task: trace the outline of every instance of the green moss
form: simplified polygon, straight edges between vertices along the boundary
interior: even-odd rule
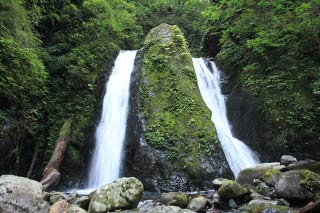
[[[199,153],[209,154],[222,151],[218,142],[215,128],[210,118],[211,113],[202,99],[197,85],[197,81],[192,62],[192,58],[183,35],[178,27],[163,24],[150,31],[144,44],[144,51],[142,71],[139,87],[140,98],[139,99],[139,110],[147,121],[147,127],[146,138],[148,143],[154,147],[160,149],[167,150],[167,159],[173,161],[184,158],[191,155],[196,160]]]
[[[60,131],[60,135],[58,136],[63,137],[67,137],[69,136],[70,138],[71,129],[72,119],[70,118],[71,119],[67,119],[64,123]]]
[[[299,184],[301,185],[315,194],[317,198],[320,198],[320,176],[317,174],[311,171],[307,170],[302,170],[301,174],[303,178],[300,180]]]
[[[276,183],[279,179],[281,172],[277,169],[271,169],[267,170],[263,175],[262,178],[264,182],[272,186],[275,186]]]

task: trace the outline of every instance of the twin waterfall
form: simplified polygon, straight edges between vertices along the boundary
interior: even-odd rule
[[[253,166],[259,163],[258,157],[251,151],[249,147],[239,140],[232,136],[230,125],[228,121],[227,116],[225,101],[225,97],[222,95],[220,87],[220,72],[216,66],[213,62],[209,62],[213,70],[212,74],[202,58],[194,58],[193,61],[194,66],[198,81],[198,85],[202,96],[206,104],[211,111],[212,115],[211,119],[216,127],[217,134],[230,167],[232,171],[235,176],[243,169]]]
[[[130,77],[134,67],[134,62],[137,51],[120,51],[115,63],[112,73],[108,82],[103,102],[103,108],[100,122],[97,128],[95,137],[96,141],[96,145],[92,159],[87,188],[94,189],[111,182],[119,177],[122,155],[122,149],[125,138],[126,125],[129,103],[129,97]],[[220,88],[220,74],[213,62],[210,62],[213,68],[212,74],[202,59],[193,59],[194,66],[198,81],[199,88],[203,98],[209,108],[212,112],[212,121],[214,122],[218,135],[220,141],[229,164],[236,177],[240,170],[254,165],[260,162],[255,155],[244,143],[233,137],[230,128],[226,115],[226,110],[224,97],[221,93]]]
[[[109,183],[118,178],[121,165],[122,151],[123,143],[125,139],[125,135],[129,101],[129,95],[130,79],[137,51],[120,51],[115,63],[112,73],[106,86],[106,93],[103,100],[103,108],[101,118],[95,133],[96,146],[94,151],[90,169],[89,177],[88,188],[93,189],[100,187],[105,184]]]

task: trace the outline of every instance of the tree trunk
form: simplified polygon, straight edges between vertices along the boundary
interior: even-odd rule
[[[315,213],[320,212],[320,200],[319,200],[315,202],[311,202],[306,205],[306,206],[299,210],[299,213]]]
[[[59,169],[64,159],[64,156],[68,146],[70,140],[71,126],[72,121],[73,120],[70,119],[66,120],[60,131],[59,139],[57,140],[55,148],[50,160],[49,161],[43,172],[41,182],[45,190],[46,190],[55,186],[58,184],[60,178],[60,174]]]

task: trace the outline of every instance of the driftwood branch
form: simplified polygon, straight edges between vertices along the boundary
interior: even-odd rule
[[[57,185],[60,179],[60,174],[59,169],[64,159],[64,156],[66,152],[70,139],[71,129],[71,125],[72,121],[73,120],[69,119],[64,122],[60,132],[59,138],[56,143],[55,148],[50,160],[49,161],[43,172],[41,182],[45,190],[46,190],[53,187]]]
[[[306,205],[306,206],[299,210],[299,213],[313,213],[320,212],[320,200],[315,201],[317,202],[311,202]]]

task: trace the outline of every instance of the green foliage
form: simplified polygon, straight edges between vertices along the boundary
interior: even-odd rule
[[[1,103],[1,111],[0,115],[1,125],[10,125],[13,134],[13,124],[17,123],[17,127],[27,128],[29,136],[27,137],[24,129],[13,140],[23,144],[27,141],[37,137],[34,141],[39,144],[41,163],[45,163],[50,158],[55,142],[59,136],[59,130],[66,118],[73,117],[74,123],[72,129],[71,140],[76,146],[69,148],[70,152],[79,152],[78,148],[83,146],[94,126],[96,110],[99,104],[97,101],[102,94],[107,75],[105,70],[111,70],[112,63],[120,49],[133,49],[139,42],[141,29],[135,22],[135,6],[123,0],[115,1],[87,0],[83,1],[64,0],[44,1],[36,0],[34,1],[5,1],[0,3],[0,42],[1,48],[0,53],[1,91],[0,95]],[[33,146],[27,146],[27,153],[22,153],[23,157],[32,154]],[[39,47],[40,42],[38,34],[42,40],[43,48]],[[20,159],[20,150],[18,152],[16,157]],[[44,63],[39,59],[41,57]]]
[[[49,35],[50,39],[45,43],[47,53],[43,56],[48,67],[50,84],[50,94],[47,98],[48,106],[47,111],[49,115],[48,124],[50,128],[48,137],[50,148],[54,145],[60,127],[65,118],[72,116],[78,125],[74,125],[71,140],[83,146],[88,135],[88,128],[94,127],[95,109],[98,105],[97,98],[101,93],[106,74],[106,70],[111,70],[112,62],[120,49],[134,48],[133,43],[139,43],[135,41],[138,37],[140,28],[135,23],[135,9],[133,5],[124,1],[115,1],[85,0],[82,5],[78,5],[69,1],[59,2],[51,9],[52,5],[47,5],[49,9],[40,24],[41,29],[46,29],[49,21],[55,32],[48,32],[45,30],[42,32]],[[65,25],[68,28],[60,28]],[[57,10],[56,6],[59,6],[59,10]],[[46,149],[50,152],[51,148]]]
[[[0,2],[0,37],[9,37],[13,38],[16,42],[25,47],[36,47],[40,42],[33,30],[34,27],[28,15],[28,11],[24,8],[22,0],[6,0]]]
[[[1,149],[0,153],[3,157],[0,162],[0,166],[7,172],[13,172],[20,173],[23,168],[27,163],[22,156],[32,153],[33,148],[38,141],[43,142],[41,132],[42,125],[40,121],[45,103],[43,99],[47,93],[47,81],[48,75],[44,65],[38,55],[39,51],[38,46],[40,42],[33,30],[33,26],[29,19],[28,12],[23,6],[23,1],[4,1],[0,3],[0,124],[1,128],[0,133],[0,143]],[[10,165],[9,169],[6,165]]]
[[[301,185],[315,194],[316,194],[317,198],[319,198],[320,196],[320,176],[317,174],[311,171],[307,170],[302,170],[302,172],[301,174],[303,178],[302,179],[299,183]]]
[[[319,132],[319,118],[320,114],[319,105],[319,65],[320,48],[319,37],[320,23],[319,14],[320,2],[315,0],[298,2],[286,1],[248,1],[221,1],[210,10],[204,12],[211,20],[211,32],[221,32],[220,44],[221,50],[217,57],[224,70],[230,73],[230,78],[240,78],[244,84],[255,96],[264,115],[269,134],[284,150],[288,148],[288,143],[297,142],[305,140],[317,140]]]
[[[206,18],[202,15],[205,10],[205,8],[210,7],[210,3],[206,1],[192,0],[178,0],[165,0],[149,1],[140,0],[136,1],[137,13],[138,24],[141,25],[143,30],[145,34],[149,32],[152,29],[162,23],[167,23],[173,25],[177,25],[181,28],[189,43],[190,49],[193,54],[201,55],[202,45],[202,40],[206,32]]]

